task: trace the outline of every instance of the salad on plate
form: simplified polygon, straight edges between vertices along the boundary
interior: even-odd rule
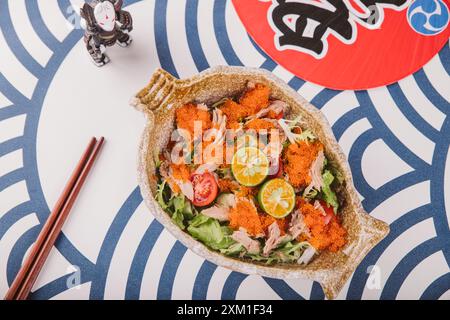
[[[192,102],[179,107],[175,111],[174,127],[169,143],[155,154],[158,185],[156,199],[162,208],[179,227],[209,248],[227,256],[268,264],[282,263],[295,264],[307,264],[323,251],[338,252],[346,243],[347,232],[341,221],[340,215],[344,200],[339,196],[343,181],[342,175],[328,160],[324,145],[308,127],[302,118],[292,115],[286,102],[272,98],[270,88],[263,84],[249,82],[245,90],[233,96],[227,96],[210,104]]]

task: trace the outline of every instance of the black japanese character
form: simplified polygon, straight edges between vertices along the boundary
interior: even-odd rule
[[[272,19],[275,26],[283,35],[279,37],[279,45],[282,46],[288,45],[297,46],[310,50],[320,55],[324,49],[324,42],[327,39],[322,39],[325,33],[328,29],[332,29],[344,39],[349,40],[352,38],[352,26],[349,21],[349,11],[342,0],[332,0],[328,1],[337,9],[334,12],[327,9],[316,6],[317,5],[295,2],[286,2],[286,0],[278,0],[278,5],[272,12]],[[288,15],[299,15],[295,25],[295,30],[293,30],[284,22],[284,17]],[[309,20],[313,20],[319,24],[315,28],[312,36],[305,36],[304,33]]]

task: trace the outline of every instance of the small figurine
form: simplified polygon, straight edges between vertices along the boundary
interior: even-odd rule
[[[84,20],[85,26],[85,32],[84,39],[88,52],[93,60],[94,64],[100,67],[106,64],[110,61],[109,57],[105,54],[106,47],[117,44],[123,47],[131,45],[132,39],[128,33],[132,31],[133,25],[132,18],[129,12],[122,10],[123,0],[94,0],[89,3],[86,3],[81,7],[80,14]]]

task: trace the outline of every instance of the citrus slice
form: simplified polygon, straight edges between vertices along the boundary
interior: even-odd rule
[[[267,157],[264,152],[257,148],[253,147],[245,147],[237,150],[233,157],[232,161],[231,168],[233,175],[238,182],[243,185],[249,187],[258,185],[264,181],[268,174],[270,165]]]
[[[261,207],[265,212],[275,218],[282,218],[288,215],[293,209],[295,205],[295,192],[292,186],[288,182],[283,179],[276,178],[268,181],[262,186],[258,194],[258,200]]]

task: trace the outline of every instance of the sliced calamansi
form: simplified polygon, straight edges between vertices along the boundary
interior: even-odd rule
[[[265,212],[275,218],[282,218],[288,215],[293,209],[295,205],[295,192],[292,186],[288,182],[283,179],[276,178],[268,181],[262,186],[258,194],[258,200],[261,207]]]
[[[232,172],[235,179],[241,184],[245,186],[254,186],[258,185],[264,181],[268,174],[270,165],[267,157],[263,151],[255,147],[245,147],[237,150],[233,157],[231,167]]]

